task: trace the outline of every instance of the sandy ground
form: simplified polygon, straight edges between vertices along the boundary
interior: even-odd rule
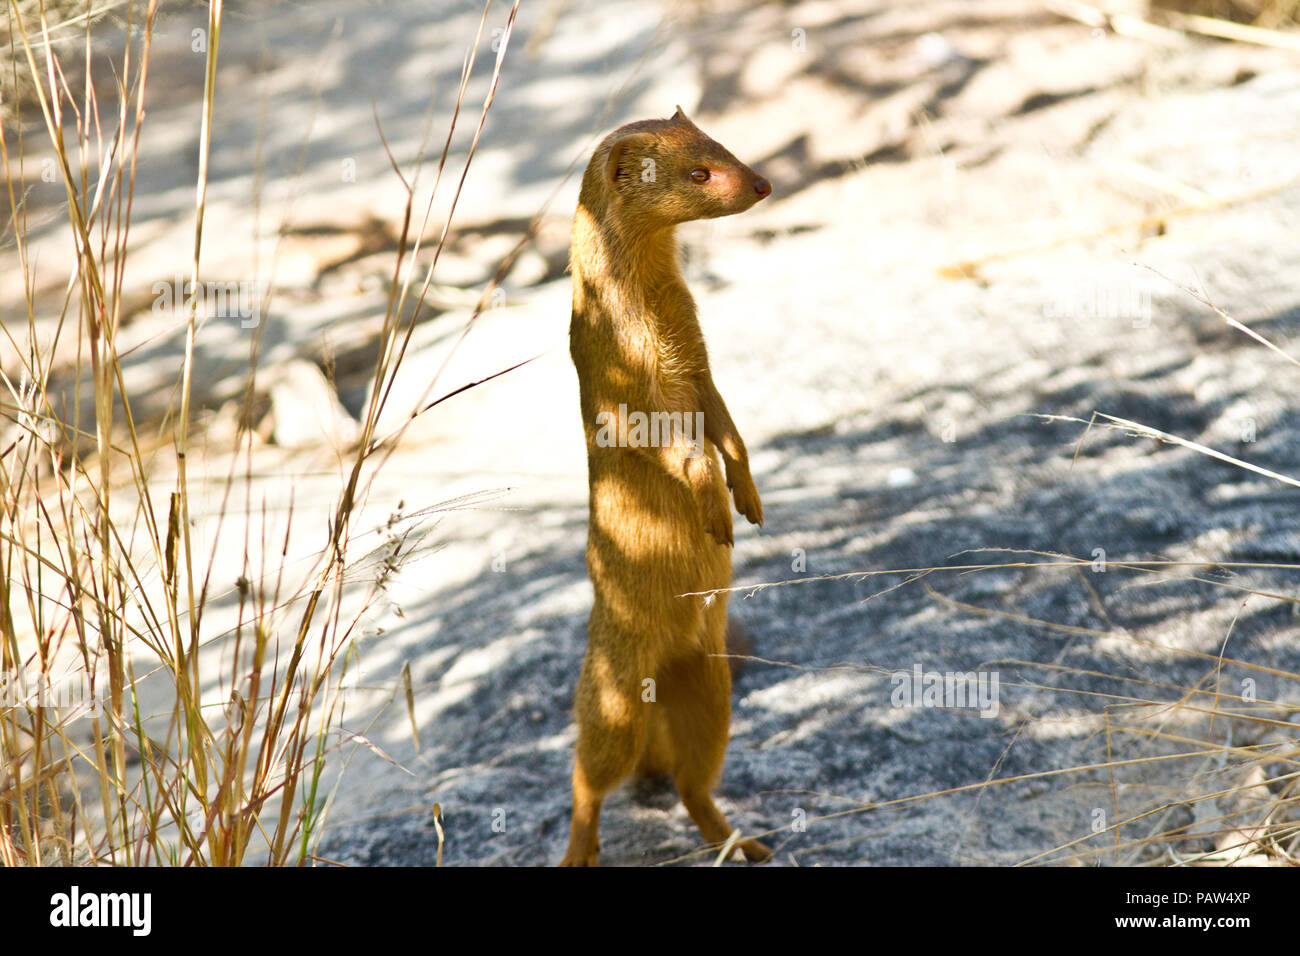
[[[1293,571],[1218,567],[1221,562],[1285,563],[1300,559],[1295,487],[1176,445],[1085,424],[1095,411],[1142,424],[1287,475],[1300,447],[1296,365],[1228,326],[1203,297],[1290,352],[1300,327],[1300,285],[1291,258],[1300,221],[1300,59],[1277,51],[1180,37],[1138,40],[1064,19],[1031,2],[601,3],[598,12],[554,1],[524,4],[434,294],[390,403],[393,426],[436,379],[435,395],[535,355],[532,363],[423,415],[372,482],[359,524],[379,542],[390,519],[423,538],[366,621],[359,686],[345,722],[393,759],[357,748],[339,785],[320,855],[343,863],[423,865],[435,860],[431,804],[443,807],[447,864],[536,865],[558,861],[566,840],[573,730],[570,707],[592,594],[583,562],[587,492],[575,377],[567,356],[568,282],[562,271],[578,166],[608,128],[683,106],[702,127],[774,181],[774,196],[746,215],[682,229],[687,275],[697,297],[717,383],[748,445],[767,520],[761,531],[738,523],[732,612],[755,634],[755,655],[738,680],[721,804],[746,833],[770,830],[779,865],[1166,862],[1215,847],[1202,824],[1230,808],[1196,798],[1255,779],[1223,753],[1053,776],[1062,768],[1204,750],[1204,742],[1294,750],[1300,698],[1300,629],[1288,603],[1238,588],[1295,596]],[[404,199],[375,129],[376,115],[396,159],[409,172],[431,121],[436,154],[476,13],[462,4],[356,3],[234,4],[224,37],[203,264],[211,277],[274,282],[259,378],[264,406],[301,359],[331,368],[344,409],[361,412]],[[126,377],[146,417],[166,408],[181,337],[174,315],[153,313],[150,283],[187,270],[202,58],[189,50],[196,14],[178,9],[161,23],[155,54],[160,83],[144,141],[131,267],[141,290]],[[291,567],[318,551],[343,468],[338,453],[316,440],[297,450],[272,441],[256,448],[253,484],[232,512],[277,541],[292,510]],[[603,863],[707,862],[671,790],[636,784],[610,797],[602,819]],[[243,386],[251,329],[214,318],[201,336],[198,392],[210,435],[200,468],[224,476],[230,464],[226,424]],[[899,704],[899,679],[916,671],[997,676],[997,711]],[[1277,726],[1218,719],[1177,703],[1195,685],[1242,695],[1247,677]],[[545,203],[544,229],[464,341],[458,339],[487,277]],[[213,632],[230,623],[243,536],[225,528],[218,542]],[[56,298],[68,240],[50,196],[39,291]],[[911,574],[908,569],[1053,560],[1022,551],[1072,555],[1093,565]],[[440,224],[478,112],[462,124],[433,221]],[[199,497],[199,539],[214,539],[220,482]],[[413,676],[418,750],[397,687],[405,664]],[[484,96],[493,54],[477,60],[468,102]],[[1094,825],[1160,808],[1114,837]],[[1185,562],[1156,575],[1113,565],[1154,560]],[[1,277],[0,308],[13,310],[22,286]],[[1128,846],[1130,839],[1188,827],[1160,846]],[[1268,670],[1214,666],[1219,651]],[[160,496],[171,487],[166,454],[154,477]],[[489,14],[488,32],[505,25],[505,5]],[[359,590],[374,566],[355,561]]]

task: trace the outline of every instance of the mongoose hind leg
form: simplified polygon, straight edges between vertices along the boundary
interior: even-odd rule
[[[728,738],[730,717],[730,671],[726,660],[701,650],[690,652],[662,669],[659,683],[674,761],[674,781],[683,804],[706,842],[716,845],[725,842],[734,830],[714,801],[710,791],[720,777]],[[757,840],[745,839],[737,844],[749,861],[762,863],[771,857],[771,851]]]
[[[573,772],[573,810],[569,844],[564,857],[559,865],[566,867],[596,867],[600,847],[598,833],[599,815],[605,791],[593,786],[579,756]]]
[[[589,622],[589,642],[576,695],[578,733],[573,782],[573,810],[569,845],[560,866],[596,866],[599,848],[598,825],[604,796],[632,772],[645,746],[648,720],[647,706],[640,698],[642,676],[647,668],[626,650],[639,646],[638,635],[622,633],[597,609]]]

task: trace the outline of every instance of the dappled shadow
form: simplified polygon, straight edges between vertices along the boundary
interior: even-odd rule
[[[785,584],[732,595],[732,612],[753,631],[757,658],[737,680],[733,738],[720,791],[745,829],[788,826],[794,814],[817,815],[1015,776],[1103,762],[1150,754],[1150,745],[1130,737],[1108,741],[1096,723],[1109,705],[1116,726],[1126,723],[1125,701],[1173,702],[1213,673],[1216,653],[1279,671],[1258,673],[1226,665],[1214,684],[1233,695],[1246,675],[1257,679],[1259,699],[1299,702],[1300,629],[1287,603],[1235,589],[1293,594],[1300,563],[1300,525],[1291,488],[1185,449],[1073,422],[1042,421],[1040,413],[1088,420],[1096,410],[1131,419],[1286,473],[1300,444],[1300,412],[1290,411],[1260,427],[1254,441],[1221,440],[1222,417],[1242,395],[1234,390],[1200,402],[1176,384],[1181,362],[1156,363],[1142,389],[1100,376],[1084,385],[1049,386],[1010,398],[988,383],[950,440],[888,409],[826,429],[780,435],[763,444],[778,457],[756,479],[767,500],[767,524],[736,549],[736,585]],[[409,659],[435,659],[416,696],[445,697],[457,683],[458,660],[501,650],[419,726],[425,762],[438,773],[408,786],[404,800],[441,803],[459,848],[447,862],[554,863],[567,837],[570,709],[590,600],[582,558],[586,514],[576,509],[555,523],[549,545],[523,548],[502,573],[484,572],[403,610],[410,634]],[[1077,838],[1075,852],[1108,846],[1114,835],[1086,839],[1102,769],[818,821],[804,833],[785,831],[775,841],[805,863],[903,862],[919,864],[1017,863]],[[695,833],[668,792],[632,786],[611,797],[603,817],[604,863],[665,862],[696,850]],[[330,834],[327,853],[367,863],[430,863],[435,843],[427,813],[350,824]],[[1001,711],[991,720],[968,708],[893,707],[890,675],[920,668],[927,672],[997,672]],[[1052,556],[981,549],[1051,552],[1106,564],[822,579],[852,572],[1051,561]],[[1179,771],[1157,765],[1137,773],[1137,783],[1173,787]],[[1152,573],[1117,568],[1118,562],[1164,560],[1197,562]],[[817,474],[843,476],[831,492],[803,494]],[[1216,562],[1284,562],[1298,569],[1228,569]],[[567,612],[537,611],[558,593],[576,596]],[[899,406],[943,398],[933,389],[899,397]],[[402,662],[394,658],[375,679],[394,682]],[[1181,850],[1205,849],[1208,837],[1188,837]],[[493,830],[493,809],[505,810],[505,830]],[[1182,334],[1194,340],[1199,322],[1188,316]],[[1227,720],[1242,741],[1255,728]],[[1257,348],[1240,336],[1228,349]]]

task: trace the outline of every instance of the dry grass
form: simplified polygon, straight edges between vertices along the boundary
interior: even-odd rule
[[[48,27],[48,35],[55,44],[65,48],[75,44],[79,30],[83,30],[88,24],[101,22],[126,6],[127,0],[100,0],[92,4],[84,0],[18,0],[8,4],[0,19],[0,51],[17,66],[25,45],[21,37],[21,23],[40,24],[43,18]],[[37,85],[25,69],[0,70],[0,118],[11,122],[31,111],[40,109]],[[34,44],[38,46],[42,41],[38,38]]]
[[[1295,0],[1151,0],[1150,5],[1154,11],[1170,11],[1229,21],[1269,29],[1296,26],[1300,11],[1300,3]]]
[[[1025,679],[1013,684],[1019,690],[1049,693],[1057,705],[1090,716],[1091,733],[1105,749],[1105,760],[1000,777],[993,766],[984,781],[867,804],[831,794],[848,808],[803,819],[800,824],[861,815],[869,832],[836,845],[869,841],[891,827],[891,815],[932,800],[974,795],[999,788],[1048,783],[1055,798],[1094,815],[1082,835],[1019,861],[1019,865],[1224,866],[1300,866],[1300,674],[1227,655],[1231,627],[1217,655],[1146,639],[1122,628],[1092,629],[1027,617],[1001,607],[986,607],[954,600],[927,583],[958,575],[1031,568],[1079,574],[1095,564],[1088,559],[1045,552],[1018,552],[1015,560],[921,568],[895,568],[812,577],[725,589],[736,594],[834,579],[904,578],[875,597],[919,582],[937,605],[957,614],[994,618],[1059,634],[1105,641],[1154,661],[1200,662],[1204,676],[1188,685],[1080,668],[1053,661],[997,660],[983,666],[1041,673],[1039,680]],[[1146,561],[1109,561],[1107,571],[1152,579],[1192,581],[1232,590],[1243,596],[1300,606],[1299,598],[1225,580],[1222,573],[1270,569],[1300,573],[1300,565]],[[1281,688],[1280,700],[1260,696],[1254,688],[1266,678]],[[779,840],[789,826],[743,836]],[[1071,676],[1084,678],[1090,689],[1062,687],[1062,679]],[[698,859],[713,852],[707,848],[670,860],[666,864]],[[801,844],[796,855],[826,848]],[[1032,717],[1017,729],[1016,738],[1030,729]],[[1092,689],[1098,679],[1108,686],[1104,691]],[[838,667],[873,670],[846,663]]]
[[[1103,28],[1160,46],[1179,45],[1188,37],[1205,37],[1289,50],[1300,50],[1300,4],[1293,0],[1149,0],[1144,9],[1105,0],[1042,0],[1048,10],[1096,29]]]
[[[413,224],[419,198],[410,185],[362,436],[350,449],[327,529],[294,530],[323,537],[308,574],[281,564],[288,541],[249,550],[237,578],[238,624],[222,634],[205,624],[216,557],[191,536],[194,346],[204,327],[195,295],[185,303],[185,348],[171,408],[163,421],[138,421],[123,381],[118,339],[128,281],[132,204],[157,1],[108,4],[9,2],[3,36],[14,52],[9,89],[30,90],[35,134],[19,123],[0,127],[0,154],[10,215],[2,246],[28,288],[26,322],[7,320],[3,331],[21,369],[2,375],[3,438],[0,447],[0,709],[0,864],[301,864],[310,860],[329,799],[323,788],[326,761],[338,759],[340,735],[354,748],[369,742],[340,729],[349,654],[359,621],[413,545],[406,535],[393,535],[362,593],[345,599],[359,502],[401,434],[376,435],[376,426],[421,310],[422,292],[414,266],[487,20],[486,6],[469,54],[422,223]],[[60,313],[42,313],[36,301],[25,188],[37,148],[54,155],[76,251]],[[199,288],[209,145],[224,5],[208,4],[205,90],[195,124],[201,135],[190,278]],[[250,335],[248,384],[222,503],[254,481],[249,421],[261,337]],[[55,350],[65,350],[75,342],[75,380],[90,380],[94,433],[78,431],[80,392],[67,409],[50,382]],[[474,146],[492,103],[510,36],[507,26],[474,136]],[[149,479],[162,455],[175,467],[175,486],[160,498]],[[96,31],[93,58],[91,21],[111,8],[124,27],[115,41]],[[77,689],[78,700],[41,698],[47,686]],[[146,685],[163,689],[163,710],[148,711]],[[85,65],[83,84],[70,83],[64,61]],[[112,88],[114,109],[105,110],[98,93]],[[457,197],[474,153],[473,146],[455,188]],[[438,404],[427,395],[412,417]],[[509,262],[484,292],[485,303]]]

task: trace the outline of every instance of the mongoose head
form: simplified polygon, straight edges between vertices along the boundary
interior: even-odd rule
[[[698,128],[680,109],[668,120],[650,120],[629,124],[610,134],[597,150],[587,175],[603,175],[608,192],[621,207],[622,219],[639,224],[667,226],[698,219],[715,218],[743,212],[771,193],[771,184]]]

